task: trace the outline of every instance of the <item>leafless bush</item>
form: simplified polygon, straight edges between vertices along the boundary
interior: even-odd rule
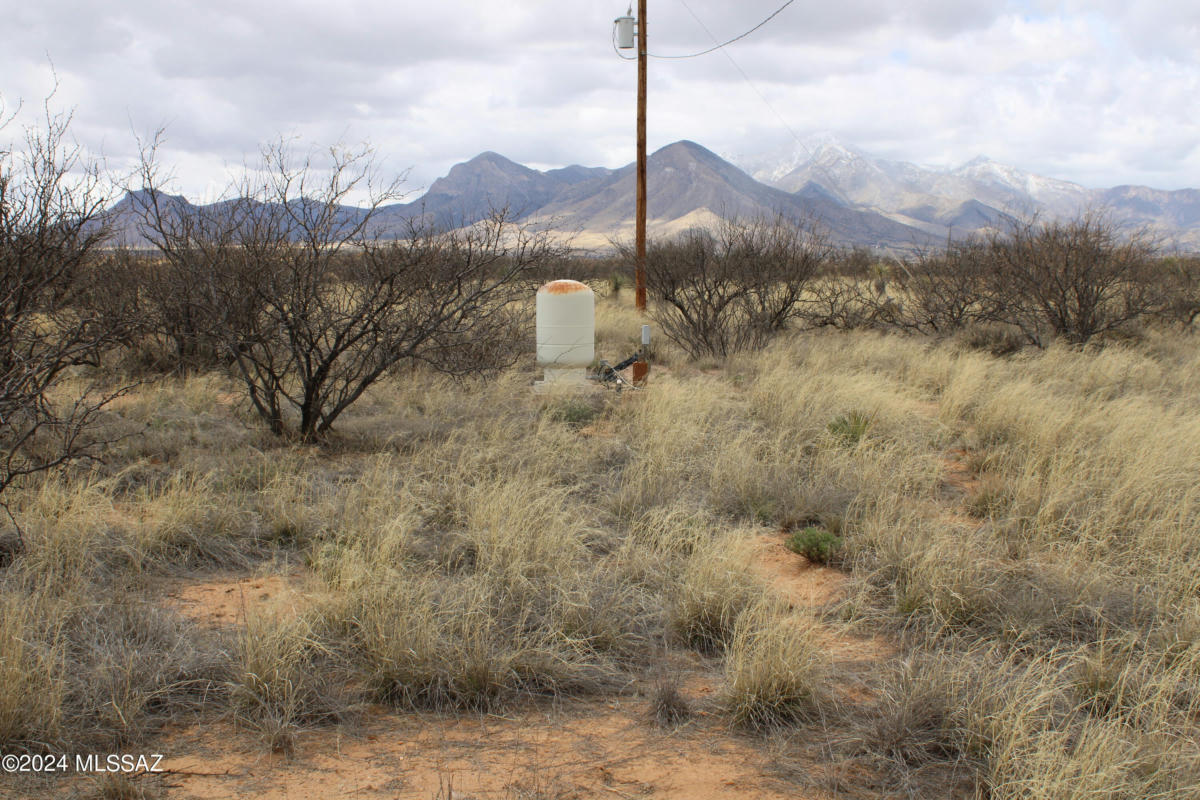
[[[288,413],[298,413],[295,431],[306,442],[327,433],[339,415],[379,378],[402,361],[421,361],[450,374],[464,375],[506,366],[516,358],[524,330],[511,303],[521,291],[518,279],[560,252],[547,235],[519,228],[503,209],[462,231],[441,231],[417,219],[403,222],[397,238],[383,239],[382,205],[398,197],[398,183],[375,185],[370,151],[350,153],[334,149],[327,165],[295,161],[282,144],[265,149],[261,169],[243,179],[230,200],[197,210],[183,209],[163,192],[150,152],[143,164],[142,210],[146,232],[188,294],[179,304],[180,331],[230,361],[246,387],[252,405],[277,435],[289,430]],[[347,206],[352,193],[366,192],[366,207]]]
[[[1144,316],[1157,312],[1165,305],[1162,283],[1154,273],[1154,245],[1144,230],[1123,236],[1113,221],[1098,212],[1088,212],[1073,220],[1042,222],[1036,219],[1011,222],[1007,231],[994,234],[987,242],[988,265],[987,274],[988,315],[992,321],[1017,324],[1030,343],[1043,347],[1054,336],[1073,343],[1084,343],[1099,334],[1115,331]]]
[[[834,255],[826,267],[827,274],[840,276],[857,280],[861,280],[871,278],[878,264],[876,255],[869,249],[861,246],[855,246],[841,250]]]
[[[944,249],[925,251],[895,263],[886,275],[872,269],[859,254],[842,258],[836,270],[813,282],[803,304],[802,316],[810,327],[876,327],[943,336],[982,325],[990,332],[1003,331],[1004,349],[1010,349],[1013,330],[1027,343],[1044,347],[1052,337],[1083,344],[1098,335],[1126,330],[1137,320],[1162,314],[1190,323],[1200,308],[1200,273],[1188,259],[1156,262],[1153,244],[1144,231],[1125,236],[1112,221],[1098,213],[1088,213],[1068,222],[1011,221],[1008,229],[988,237],[948,242]]]
[[[982,242],[977,240],[950,241],[944,250],[923,252],[899,264],[898,275],[903,297],[889,316],[889,321],[904,329],[939,335],[943,335],[960,329],[979,318],[985,311],[985,284],[989,268],[988,247]]]
[[[809,282],[833,253],[827,236],[815,226],[778,219],[749,221],[723,220],[714,232],[694,229],[672,241],[653,243],[647,252],[647,287],[657,303],[654,314],[664,333],[692,356],[713,355],[723,357],[731,353],[759,348],[771,337],[787,328],[796,315]]]
[[[107,196],[100,166],[88,161],[68,137],[70,115],[51,113],[47,103],[44,124],[26,130],[23,148],[15,153],[0,152],[0,493],[18,480],[92,454],[97,443],[89,436],[89,423],[114,394],[91,387],[63,396],[54,396],[73,367],[96,363],[101,353],[121,337],[122,320],[95,311],[85,302],[98,254],[108,235],[101,218]]]
[[[812,282],[798,314],[807,326],[816,328],[829,327],[843,330],[876,326],[886,316],[893,306],[888,298],[863,281],[840,275],[828,275]]]
[[[1166,257],[1157,265],[1166,288],[1167,300],[1163,311],[1167,318],[1190,326],[1200,314],[1200,257],[1188,256],[1184,257]]]

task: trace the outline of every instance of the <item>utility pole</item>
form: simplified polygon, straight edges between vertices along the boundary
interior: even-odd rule
[[[644,312],[646,308],[645,264],[646,256],[646,125],[648,46],[646,31],[647,0],[638,0],[638,18],[632,17],[632,3],[626,15],[615,19],[615,45],[620,49],[632,49],[636,39],[638,72],[636,145],[637,149],[636,171],[635,252],[636,309]]]
[[[647,0],[638,0],[637,36],[638,56],[637,133],[636,202],[636,221],[635,225],[636,251],[635,279],[636,283],[636,308],[644,313],[646,306],[646,143],[647,64],[648,60],[647,37]]]
[[[636,34],[638,69],[637,114],[636,143],[637,147],[635,228],[636,246],[635,278],[636,284],[635,304],[638,311],[645,313],[647,303],[646,280],[646,209],[647,196],[646,185],[646,141],[647,70],[648,58],[647,33],[647,0],[638,0],[638,18],[632,18],[632,3],[626,15],[615,20],[615,44],[620,49],[631,49],[634,45],[636,23]],[[649,326],[643,324],[642,337],[643,346],[637,360],[632,365],[632,377],[634,385],[643,385],[648,375]]]

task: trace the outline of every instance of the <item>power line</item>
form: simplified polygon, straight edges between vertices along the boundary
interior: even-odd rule
[[[800,145],[815,168],[824,174],[827,182],[827,188],[832,190],[849,208],[855,205],[832,178],[823,165],[813,159],[812,151],[799,135],[769,101],[729,52],[722,50],[723,55],[729,60],[731,64],[795,140]],[[678,0],[708,35],[716,42],[716,38],[685,0]],[[711,50],[719,49],[725,45],[719,45]],[[784,9],[780,8],[775,14]],[[765,22],[756,27],[761,27]]]
[[[667,60],[685,59],[699,57],[723,48],[748,36],[764,26],[794,2],[794,0],[787,0],[783,5],[755,26],[740,35],[702,51],[685,55],[669,55],[647,54],[653,58]],[[684,3],[690,13],[699,21],[694,12]],[[716,41],[715,37],[709,32],[710,37]]]
[[[750,87],[801,147],[814,167],[823,174],[826,180],[826,188],[830,190],[849,208],[856,205],[842,190],[823,165],[814,160],[812,151],[799,135],[759,89],[729,52],[723,48],[749,35],[759,29],[789,6],[795,0],[788,0],[783,5],[757,25],[739,36],[697,53],[680,56],[660,56],[653,54],[646,54],[650,57],[661,59],[683,59],[696,57],[720,50]],[[685,0],[678,0],[711,39],[717,43],[716,37]],[[618,48],[616,40],[616,30],[614,25],[613,36],[613,50],[622,60],[637,60],[636,56],[625,57]]]
[[[648,57],[663,60],[676,60],[694,58],[714,52],[738,41],[748,36],[764,26],[796,0],[787,0],[783,5],[755,26],[736,37],[699,52],[683,55],[663,55],[648,53]],[[630,61],[637,60],[637,56],[626,56],[620,53],[616,43],[616,31],[614,26],[613,37],[613,48],[617,55],[624,60]],[[698,17],[688,8],[689,13],[699,21]],[[716,39],[709,31],[709,35],[715,43]]]

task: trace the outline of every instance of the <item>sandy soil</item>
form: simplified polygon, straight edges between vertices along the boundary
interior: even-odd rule
[[[514,716],[439,717],[432,715],[397,715],[377,708],[352,738],[325,731],[300,735],[296,759],[265,753],[260,740],[226,726],[180,731],[163,746],[184,754],[164,761],[172,797],[191,798],[258,797],[270,800],[314,800],[337,797],[474,799],[645,797],[708,800],[712,798],[819,798],[828,796],[765,778],[766,758],[753,740],[738,738],[703,716],[671,732],[653,724],[644,700],[626,700],[604,704],[574,703],[568,709],[525,713]]]
[[[849,578],[846,574],[829,567],[810,563],[805,557],[788,549],[785,544],[789,534],[781,532],[759,536],[755,543],[755,568],[766,581],[796,608],[820,609],[832,606],[844,598]],[[827,623],[821,631],[821,638],[828,654],[843,677],[836,688],[844,702],[861,703],[873,700],[873,693],[856,676],[861,667],[892,657],[897,653],[896,645],[883,636],[864,636]]]
[[[978,475],[971,470],[969,466],[970,451],[962,448],[952,448],[943,455],[942,460],[945,471],[943,479],[943,488],[948,494],[959,497],[966,496],[979,490],[980,482]]]
[[[305,603],[304,586],[307,577],[301,572],[294,572],[287,575],[269,574],[251,577],[235,575],[222,575],[171,581],[165,593],[167,603],[175,608],[184,616],[203,625],[220,626],[244,624],[248,613],[253,615],[294,613]]]
[[[809,563],[805,557],[789,550],[785,545],[787,533],[762,534],[755,542],[755,568],[775,590],[798,606],[813,608],[823,607],[839,600],[843,597],[848,576],[832,568]]]

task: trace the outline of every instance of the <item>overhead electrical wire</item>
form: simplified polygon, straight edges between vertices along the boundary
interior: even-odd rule
[[[712,47],[692,54],[673,56],[646,54],[652,58],[670,60],[694,58],[720,50],[746,82],[806,153],[811,163],[813,156],[812,151],[799,135],[769,101],[729,52],[723,48],[748,36],[764,26],[794,2],[794,0],[788,0],[784,4],[755,26],[738,36],[724,42],[717,43]],[[856,205],[841,189],[821,164],[813,162],[815,167],[824,174],[827,182],[826,189],[831,189],[846,206],[851,207]],[[678,0],[714,42],[718,42],[716,37],[685,0]],[[613,33],[613,50],[622,60],[633,61],[637,60],[637,56],[626,56],[621,53],[616,43],[616,28],[614,24]]]
[[[662,55],[648,52],[647,57],[664,60],[676,60],[693,58],[709,54],[736,42],[748,36],[764,26],[796,0],[787,0],[784,4],[756,25],[743,33],[733,38],[709,48],[695,53],[680,55]],[[616,33],[614,27],[613,38],[614,49],[623,60],[636,60],[637,56],[626,56],[620,53],[616,45],[615,37]],[[688,8],[690,14],[697,16]]]
[[[778,119],[781,124],[792,136],[804,151],[809,161],[827,180],[824,188],[832,190],[847,207],[852,208],[857,205],[848,197],[821,163],[814,160],[812,151],[804,141],[767,99],[728,51],[721,51],[746,82]],[[685,0],[678,0],[714,42],[716,38]],[[898,258],[890,246],[885,246],[888,255],[902,270],[909,272],[902,260]],[[784,9],[780,8],[775,14]],[[721,45],[714,49],[720,49]]]
[[[764,26],[794,2],[794,0],[787,0],[783,5],[755,26],[740,35],[707,49],[695,53],[683,55],[670,55],[648,54],[651,58],[671,60],[685,59],[699,57],[723,48],[748,36]],[[685,2],[685,7],[699,23],[699,19]],[[716,40],[709,32],[710,37]]]
[[[809,160],[817,169],[823,173],[828,184],[825,188],[830,189],[837,195],[839,199],[849,207],[856,205],[840,188],[837,183],[823,166],[818,162],[813,161],[813,154],[810,148],[758,88],[729,52],[722,50],[723,54],[755,93],[776,117],[782,126],[786,129],[805,152]],[[705,24],[688,4],[685,0],[678,0],[705,32],[716,42],[716,38]],[[720,45],[714,50],[724,46]]]

